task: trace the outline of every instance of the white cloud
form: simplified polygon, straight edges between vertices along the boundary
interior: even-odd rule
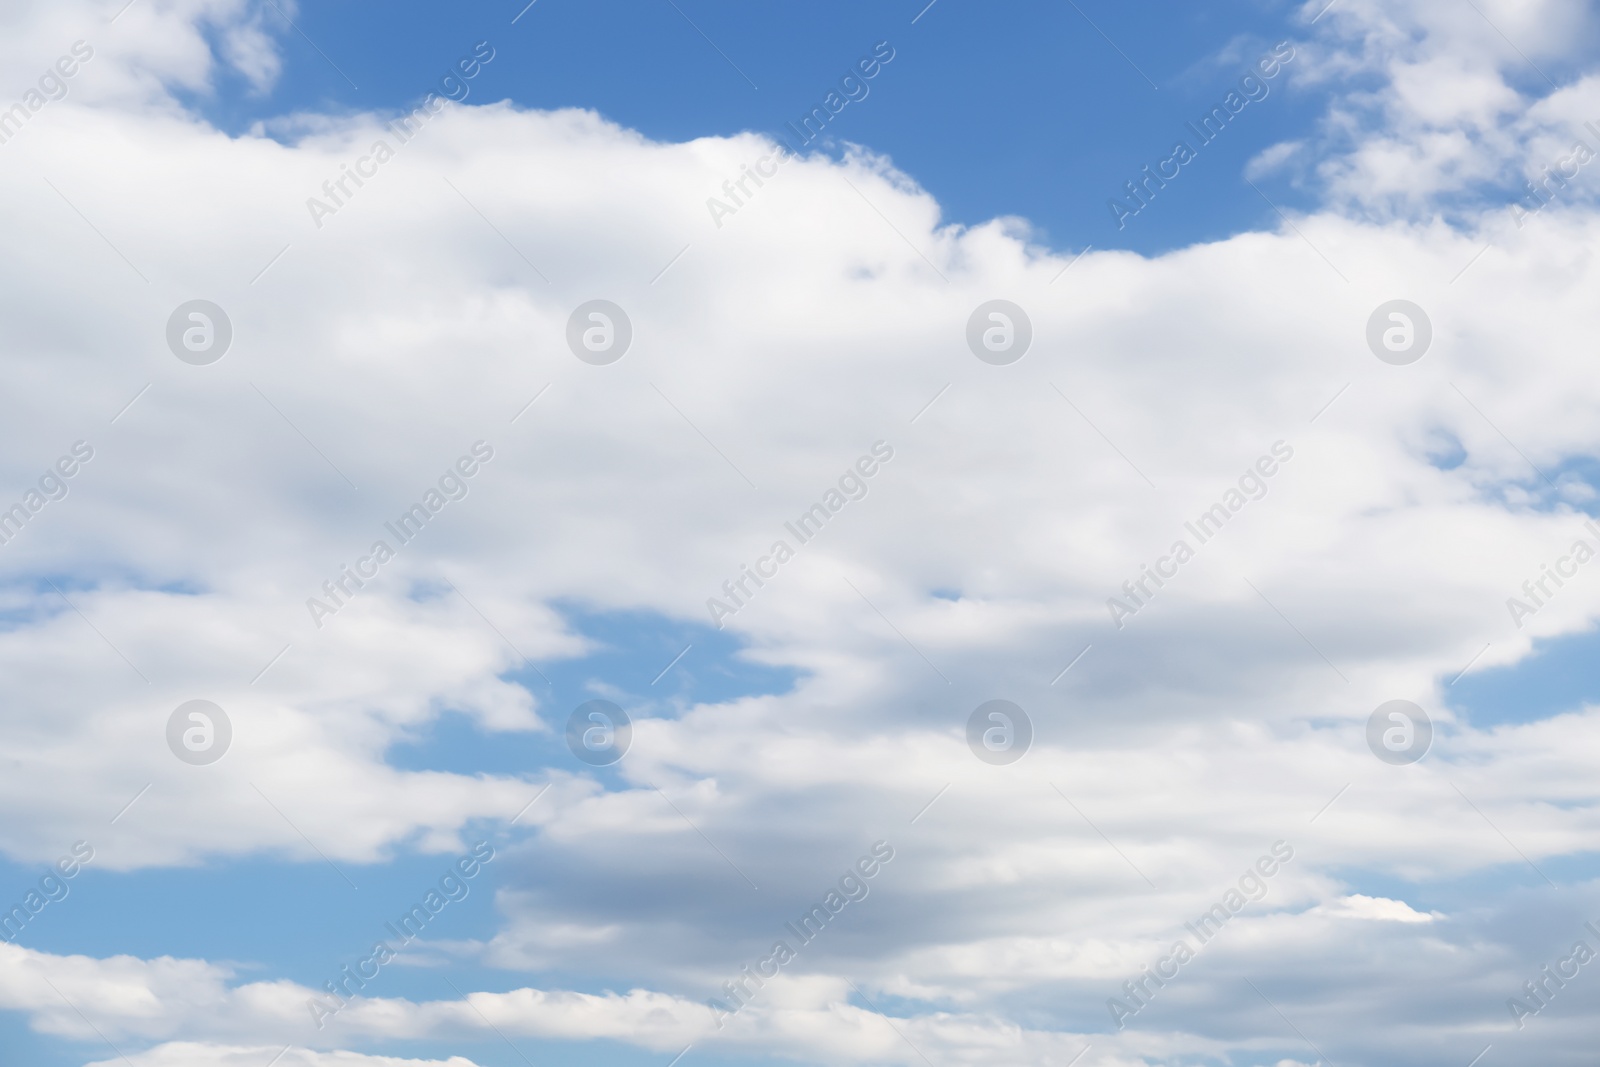
[[[660,145],[584,112],[450,106],[402,147],[377,115],[299,117],[229,138],[176,106],[166,89],[205,90],[219,74],[202,28],[221,27],[229,63],[259,87],[278,72],[253,7],[140,2],[104,31],[75,89],[0,149],[0,221],[14,237],[0,275],[8,378],[31,402],[0,423],[5,484],[22,487],[80,437],[96,456],[0,555],[8,585],[0,665],[10,683],[6,749],[0,849],[41,862],[83,837],[118,871],[262,854],[369,864],[412,849],[447,853],[554,782],[506,854],[499,930],[478,951],[497,968],[580,975],[602,993],[523,987],[458,1003],[360,1000],[316,1046],[502,1028],[557,1040],[613,1038],[669,1054],[709,1034],[708,998],[877,837],[899,850],[865,902],[728,1026],[729,1045],[827,1062],[1066,1062],[1091,1041],[1110,1065],[1196,1052],[1250,1057],[1242,980],[1330,961],[1298,994],[1326,1033],[1370,1032],[1412,1058],[1483,1023],[1422,991],[1441,974],[1475,973],[1468,991],[1488,1003],[1519,986],[1513,932],[1482,932],[1348,883],[1352,870],[1410,879],[1463,877],[1513,863],[1497,826],[1534,862],[1585,852],[1594,838],[1595,711],[1488,731],[1450,718],[1444,683],[1464,666],[1515,663],[1539,638],[1586,630],[1600,613],[1600,585],[1585,573],[1518,630],[1504,602],[1582,531],[1572,503],[1548,501],[1535,471],[1600,448],[1600,391],[1588,370],[1598,219],[1576,195],[1565,218],[1484,253],[1476,228],[1439,222],[1433,203],[1560,141],[1591,110],[1588,82],[1536,103],[1501,41],[1469,8],[1343,3],[1302,56],[1307,80],[1382,75],[1382,86],[1341,95],[1319,146],[1332,207],[1286,227],[1150,258],[1093,251],[1057,282],[1070,257],[1038,249],[1015,221],[943,226],[935,199],[871,154],[793,162],[719,230],[704,200],[769,146],[753,135]],[[642,716],[617,789],[561,768],[498,776],[395,770],[384,753],[453,709],[489,731],[547,736],[566,713],[505,675],[586,651],[557,605],[648,611],[705,623],[705,603],[879,438],[896,457],[729,625],[761,661],[806,671],[795,692]],[[137,1067],[243,1061],[307,1018],[304,987],[199,960],[57,957],[0,945],[0,997],[46,1033],[84,1037],[83,1021],[36,979],[46,975],[109,1032],[147,1043]],[[1110,1036],[1100,1005],[1281,837],[1298,851],[1270,888],[1129,1031]],[[319,629],[305,606],[478,439],[496,450],[469,488]],[[1280,439],[1295,457],[1120,631],[1104,605]],[[38,70],[110,5],[8,7],[4,69]],[[1434,755],[1412,769],[1377,764],[1362,737],[1371,708],[1397,695],[1425,703],[1440,726]],[[973,761],[961,736],[968,710],[1003,694],[1033,713],[1038,745],[1013,769]],[[964,347],[966,316],[997,294],[1029,309],[1035,348],[1009,369],[979,364]],[[229,709],[235,747],[207,769],[174,761],[160,732],[172,707],[201,696]],[[565,351],[566,316],[596,294],[623,304],[636,331],[624,361],[592,368]],[[1425,305],[1436,334],[1424,361],[1396,369],[1365,351],[1367,315],[1397,295]],[[166,316],[195,295],[223,304],[236,334],[224,361],[192,368],[165,351]],[[1485,5],[1535,61],[1559,60],[1588,17],[1578,4]],[[305,203],[382,137],[400,150],[318,228]],[[1333,992],[1361,987],[1426,1014],[1381,1027]],[[422,1062],[296,1048],[294,1065]],[[848,979],[897,1003],[894,1028],[855,1000]],[[1444,437],[1462,442],[1463,464],[1441,471],[1427,454]]]
[[[1403,901],[1352,894],[1311,909],[1315,913],[1356,919],[1412,923],[1429,923],[1440,917],[1437,913],[1419,913]]]

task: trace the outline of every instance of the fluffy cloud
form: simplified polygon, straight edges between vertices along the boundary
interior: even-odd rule
[[[1543,955],[1515,925],[1515,902],[1454,914],[1357,882],[1460,878],[1585,852],[1594,835],[1595,711],[1486,731],[1444,711],[1446,682],[1465,666],[1517,663],[1543,638],[1590,628],[1600,595],[1586,574],[1517,627],[1504,603],[1579,535],[1592,490],[1563,469],[1600,448],[1600,390],[1587,370],[1598,219],[1575,195],[1560,225],[1533,225],[1485,254],[1480,232],[1503,206],[1450,226],[1433,205],[1566,136],[1591,109],[1585,80],[1536,102],[1499,36],[1469,9],[1347,2],[1305,44],[1309,78],[1377,80],[1338,97],[1317,152],[1331,207],[1286,227],[1162,255],[1052,253],[1013,220],[954,227],[910,178],[868,153],[793,161],[719,229],[704,200],[771,146],[753,135],[661,145],[585,112],[449,105],[402,144],[385,115],[298,116],[239,137],[219,133],[173,100],[223,76],[204,30],[219,28],[225,62],[259,87],[276,74],[260,10],[242,3],[176,4],[11,6],[5,68],[32,70],[93,28],[97,58],[0,153],[8,380],[31,402],[0,424],[5,485],[25,486],[78,439],[95,457],[1,552],[8,624],[0,648],[11,697],[0,805],[30,815],[0,827],[7,854],[46,862],[81,837],[118,871],[264,854],[371,864],[410,850],[447,853],[484,825],[509,836],[496,935],[473,951],[527,983],[557,971],[600,990],[473,991],[465,1004],[365,997],[281,1064],[410,1064],[333,1047],[482,1030],[573,1040],[610,1037],[669,1054],[696,1040],[821,1062],[1067,1062],[1089,1043],[1105,1065],[1199,1053],[1281,1060],[1295,1037],[1249,1038],[1273,1019],[1246,979],[1299,1024],[1362,1062],[1419,1062],[1443,1041],[1469,1050]],[[759,661],[801,671],[795,691],[641,715],[632,752],[607,784],[561,763],[501,775],[397,770],[386,752],[453,710],[485,732],[547,737],[564,719],[525,670],[588,652],[564,608],[641,611],[709,624],[706,604],[880,439],[895,458],[727,624]],[[261,1060],[285,1025],[305,1029],[307,988],[198,960],[58,957],[0,946],[0,995],[45,1033],[85,1037],[84,1020],[35,979],[46,976],[109,1033],[145,1044],[138,1067]],[[898,850],[867,896],[716,1036],[706,1005],[877,838]],[[1280,838],[1297,850],[1268,893],[1120,1033],[1103,1008]],[[306,608],[480,440],[494,451],[455,499],[329,618]],[[1280,441],[1292,452],[1258,495],[1119,628],[1107,607]],[[1365,717],[1394,696],[1429,706],[1441,734],[1427,763],[1388,768],[1365,751]],[[1014,768],[978,764],[963,741],[967,712],[997,695],[1030,709],[1038,741]],[[201,696],[229,709],[235,747],[210,768],[177,764],[161,733],[171,708]],[[1029,310],[1034,349],[1010,368],[980,364],[965,347],[967,316],[997,294]],[[626,307],[635,341],[622,362],[590,367],[566,350],[567,316],[597,294]],[[1428,309],[1434,346],[1420,364],[1392,368],[1366,350],[1367,316],[1396,296]],[[167,316],[197,295],[228,310],[233,348],[212,366],[180,364],[165,347]],[[1534,61],[1559,60],[1585,9],[1484,7]],[[306,206],[383,140],[395,154],[320,220]],[[1524,1047],[1548,1058],[1565,1046],[1561,1021],[1545,1020]],[[547,783],[552,791],[509,832],[504,825]]]

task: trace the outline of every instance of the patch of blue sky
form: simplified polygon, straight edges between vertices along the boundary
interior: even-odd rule
[[[147,868],[126,873],[89,866],[69,882],[69,895],[47,906],[25,926],[16,944],[52,954],[174,956],[232,962],[240,968],[240,981],[285,977],[319,989],[343,964],[368,954],[375,940],[386,936],[385,923],[396,922],[436,884],[457,854],[422,855],[403,851],[387,863],[365,865],[337,860],[338,872],[316,857],[287,862],[281,856],[215,861],[188,868]],[[492,897],[502,871],[491,862],[466,883],[467,896],[448,905],[424,927],[424,938],[460,940],[491,937],[496,928]],[[7,906],[40,877],[44,868],[0,860],[0,885],[7,893]],[[304,830],[316,840],[316,823],[301,819]],[[385,968],[379,980],[388,982],[391,968]],[[392,968],[398,976],[408,968]]]
[[[1565,510],[1576,511],[1590,517],[1600,517],[1600,459],[1587,455],[1572,455],[1552,464],[1534,465],[1530,462],[1524,464],[1525,473],[1509,480],[1486,481],[1478,489],[1483,498],[1511,509],[1550,512]],[[1468,457],[1464,450],[1458,452],[1444,439],[1428,452],[1430,464],[1446,471],[1461,466]]]
[[[1295,3],[1234,0],[1201,6],[1176,2],[980,5],[951,0],[858,4],[839,0],[750,6],[730,0],[634,0],[584,4],[515,0],[438,5],[409,0],[375,9],[307,0],[290,25],[269,9],[263,25],[280,40],[286,68],[274,89],[259,95],[237,75],[223,76],[218,92],[187,101],[212,121],[233,132],[298,109],[340,113],[414,107],[429,91],[462,98],[467,106],[507,99],[527,108],[586,107],[655,139],[678,142],[751,130],[796,140],[787,126],[822,105],[856,63],[886,40],[895,56],[806,148],[838,155],[848,141],[886,155],[938,198],[949,221],[973,225],[1001,215],[1030,219],[1040,240],[1061,252],[1092,246],[1154,253],[1281,223],[1276,210],[1314,205],[1315,188],[1287,173],[1257,180],[1271,203],[1242,179],[1246,161],[1268,146],[1309,137],[1326,102],[1326,88],[1295,90],[1293,63],[1209,145],[1200,146],[1186,124],[1211,111],[1271,45],[1306,33]],[[1108,203],[1186,137],[1199,154],[1135,219],[1120,227]],[[495,57],[459,86],[444,78],[482,40]]]
[[[1514,664],[1490,667],[1469,673],[1444,687],[1447,705],[1466,722],[1479,729],[1538,721],[1600,703],[1600,629],[1535,642],[1533,653]],[[1580,569],[1578,580],[1584,580],[1586,573]]]
[[[387,755],[389,764],[405,770],[434,770],[468,774],[534,774],[549,766],[577,773],[596,770],[578,762],[567,749],[562,731],[569,713],[586,701],[602,697],[616,703],[633,718],[676,717],[694,704],[724,702],[747,696],[790,692],[800,674],[795,670],[764,664],[747,655],[735,633],[646,611],[594,611],[568,602],[556,605],[575,631],[587,638],[591,646],[584,656],[516,668],[507,676],[534,693],[551,733],[487,733],[463,713],[446,712],[410,737],[392,746]],[[602,781],[613,777],[602,771]]]
[[[1459,876],[1413,880],[1395,872],[1367,867],[1332,867],[1324,873],[1343,884],[1342,895],[1359,895],[1403,901],[1415,911],[1457,917],[1478,914],[1486,916],[1536,905],[1545,911],[1566,910],[1575,915],[1582,909],[1600,906],[1600,851],[1584,851],[1568,855],[1536,858],[1531,866],[1476,812],[1461,801],[1462,820],[1470,820],[1481,828],[1485,844],[1504,851],[1503,861],[1478,867]],[[1516,840],[1516,825],[1508,825],[1491,806],[1484,810]],[[1474,797],[1473,802],[1484,808],[1484,798]],[[1262,906],[1277,907],[1270,896]]]
[[[1456,469],[1462,465],[1468,457],[1468,453],[1460,439],[1454,433],[1442,428],[1436,428],[1430,436],[1425,452],[1429,464],[1439,470],[1448,471]]]

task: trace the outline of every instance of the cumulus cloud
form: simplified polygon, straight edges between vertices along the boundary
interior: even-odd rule
[[[1104,1065],[1199,1053],[1285,1062],[1247,978],[1312,1033],[1347,1038],[1354,1062],[1422,1062],[1441,1042],[1467,1049],[1537,957],[1506,916],[1458,915],[1359,882],[1461,878],[1585,853],[1594,837],[1595,710],[1492,730],[1453,718],[1444,702],[1457,672],[1522,661],[1542,638],[1587,631],[1600,608],[1593,580],[1576,579],[1518,625],[1505,603],[1582,533],[1590,488],[1552,473],[1600,448],[1600,390],[1587,370],[1598,219],[1575,192],[1562,220],[1483,251],[1499,202],[1449,222],[1438,204],[1555,150],[1600,105],[1583,77],[1549,93],[1517,64],[1567,71],[1591,23],[1583,5],[1339,4],[1311,31],[1295,74],[1339,90],[1318,139],[1263,154],[1260,169],[1314,155],[1329,206],[1291,225],[1149,258],[1040,249],[1014,220],[954,226],[912,178],[869,152],[793,161],[719,227],[704,202],[772,145],[754,134],[659,144],[584,111],[445,105],[403,137],[387,114],[305,115],[230,137],[176,103],[231,70],[263,89],[279,71],[262,9],[220,2],[113,5],[11,5],[3,66],[29,72],[93,30],[95,60],[0,153],[6,372],[28,401],[0,423],[5,484],[25,487],[78,440],[95,455],[0,551],[6,611],[0,658],[11,687],[0,804],[30,816],[0,825],[0,849],[42,863],[82,837],[121,872],[258,855],[373,864],[407,852],[450,853],[483,827],[506,847],[495,934],[455,949],[515,979],[451,1003],[366,995],[278,1062],[319,1066],[418,1063],[361,1052],[381,1037],[434,1037],[495,1028],[564,1041],[611,1038],[667,1054],[699,1040],[819,1062],[1067,1063],[1090,1043]],[[756,660],[801,672],[793,691],[641,714],[630,755],[607,780],[562,763],[497,774],[399,770],[388,751],[454,711],[488,734],[551,737],[565,719],[531,670],[587,653],[570,605],[715,624],[706,605],[879,440],[894,458],[726,624]],[[260,1062],[284,1026],[308,1030],[310,989],[282,978],[245,983],[216,961],[56,956],[0,945],[0,995],[45,1034],[90,1036],[73,1003],[148,1066]],[[868,894],[719,1031],[707,1006],[876,839],[897,849]],[[1279,839],[1297,856],[1124,1031],[1104,1008]],[[493,457],[360,588],[331,586],[481,441]],[[1362,733],[1373,707],[1401,696],[1435,713],[1435,753],[1414,768],[1374,761]],[[977,763],[963,740],[967,713],[997,695],[1030,709],[1038,739],[1014,768]],[[161,732],[173,707],[201,696],[229,709],[234,748],[209,768],[175,762]],[[1364,337],[1373,308],[1398,296],[1423,304],[1435,328],[1430,354],[1406,369],[1374,360]],[[1010,368],[975,361],[964,340],[968,315],[998,294],[1028,309],[1034,348]],[[235,335],[225,359],[203,368],[174,360],[163,334],[173,308],[198,296],[225,307]],[[568,315],[598,294],[626,308],[635,340],[622,362],[590,367],[565,347]],[[1227,492],[1258,495],[1165,584],[1139,580]],[[1563,1047],[1554,1022],[1525,1040],[1543,1056]],[[1393,999],[1375,1022],[1352,988]],[[1473,974],[1446,1004],[1439,975]],[[1240,480],[1273,454],[1276,474]]]

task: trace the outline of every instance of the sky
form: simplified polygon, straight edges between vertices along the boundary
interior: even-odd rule
[[[466,101],[511,99],[525,108],[588,108],[654,139],[676,141],[754,131],[780,137],[879,41],[888,41],[896,58],[858,103],[842,112],[826,147],[836,155],[853,142],[888,157],[937,197],[946,216],[971,226],[999,216],[1022,216],[1057,248],[1112,247],[1158,252],[1266,224],[1273,210],[1239,178],[1243,162],[1315,120],[1321,91],[1284,91],[1215,149],[1216,162],[1174,189],[1160,221],[1119,228],[1104,203],[1147,164],[1166,157],[1185,124],[1214,106],[1260,54],[1293,35],[1297,10],[1287,5],[1225,4],[1208,11],[1177,3],[1077,11],[1070,5],[872,4],[706,5],[689,8],[659,2],[579,5],[541,2],[528,9],[500,4],[401,4],[377,12],[348,5],[306,6],[295,20],[302,38],[274,13],[283,42],[283,75],[271,94],[220,94],[193,103],[223,128],[240,129],[298,107],[339,113],[409,103],[433,86],[459,57],[451,42],[489,41],[497,57],[467,89]],[[1284,181],[1273,187],[1288,204],[1304,199]]]
[[[1591,372],[1600,112],[1595,10],[1575,0],[1164,4],[522,2],[366,5],[280,0],[16,0],[0,11],[0,522],[0,811],[0,1061],[59,1067],[677,1067],[812,1064],[1258,1067],[1587,1064],[1600,992],[1600,808],[1591,768],[1600,749],[1600,391]]]

